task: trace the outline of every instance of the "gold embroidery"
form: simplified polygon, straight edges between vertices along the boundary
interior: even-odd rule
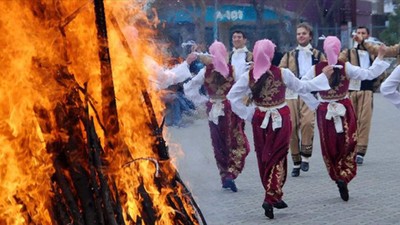
[[[345,82],[348,78],[344,75],[342,75],[340,79],[339,85],[338,85],[333,89],[328,90],[326,95],[321,96],[321,98],[326,99],[339,99],[343,98],[347,95],[348,91],[349,90],[346,90],[342,92],[341,91],[340,89],[343,87],[344,87],[344,80]],[[332,78],[332,76],[329,81],[330,83]]]
[[[280,92],[279,88],[283,85],[284,85],[282,81],[280,80],[275,80],[274,77],[270,76],[269,75],[265,82],[265,84],[262,89],[260,94],[260,98],[263,99],[262,104],[262,106],[268,107],[273,106],[279,105],[283,103],[284,103],[285,99],[284,98],[278,99],[275,101],[273,101],[273,97]]]
[[[245,157],[247,150],[245,144],[246,144],[244,135],[241,131],[241,130],[237,125],[233,130],[233,135],[235,142],[236,140],[237,147],[236,149],[232,149],[230,154],[233,161],[233,163],[229,169],[228,167],[228,171],[233,174],[238,175],[241,171],[243,167],[243,158]],[[230,142],[227,146],[231,146]]]
[[[233,82],[233,77],[228,75],[227,79],[218,72],[214,70],[213,70],[210,75],[206,77],[205,82],[206,82],[213,93],[213,94],[214,95],[209,97],[216,98],[224,98],[227,93],[232,86]]]
[[[283,194],[282,188],[284,180],[285,180],[284,160],[286,159],[281,159],[283,160],[280,160],[278,165],[277,166],[277,171],[276,175],[277,183],[277,187],[276,194],[281,195]]]

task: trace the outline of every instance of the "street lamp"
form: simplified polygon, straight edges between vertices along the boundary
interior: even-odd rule
[[[214,36],[214,40],[218,40],[218,17],[217,19],[218,11],[218,0],[215,0],[214,5],[214,24],[213,28]]]

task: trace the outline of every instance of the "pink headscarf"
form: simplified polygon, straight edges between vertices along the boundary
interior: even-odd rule
[[[341,47],[341,43],[339,39],[337,37],[333,36],[327,36],[324,42],[324,46],[323,46],[325,54],[327,55],[328,64],[331,65],[336,65],[340,51]]]
[[[222,74],[225,78],[228,76],[229,72],[229,70],[227,62],[228,54],[226,49],[223,43],[216,41],[209,47],[210,54],[214,57],[212,57],[212,62],[216,71]]]
[[[267,71],[270,69],[271,65],[271,61],[274,55],[276,45],[271,41],[267,39],[263,39],[256,42],[253,49],[254,63],[253,76],[256,81]]]

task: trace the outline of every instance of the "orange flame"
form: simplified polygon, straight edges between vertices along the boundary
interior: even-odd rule
[[[51,116],[45,122],[34,114],[37,105],[49,111],[55,110],[57,101],[65,94],[54,79],[54,74],[48,74],[52,67],[63,65],[73,74],[81,87],[87,81],[89,94],[94,101],[96,110],[100,112],[101,93],[100,70],[94,13],[93,1],[71,0],[66,1],[48,0],[36,1],[3,1],[0,5],[0,47],[3,53],[0,57],[1,68],[0,123],[0,144],[0,224],[26,224],[32,222],[36,224],[52,224],[50,208],[51,190],[51,176],[55,172],[52,155],[46,147],[46,143],[56,140],[63,140],[67,138],[65,132],[57,133],[50,129],[57,126],[57,120]],[[114,178],[122,199],[124,214],[134,218],[140,216],[141,200],[138,190],[141,182],[151,198],[157,213],[158,220],[157,224],[174,224],[173,219],[175,212],[168,204],[167,196],[176,191],[170,188],[160,189],[155,182],[158,165],[171,181],[176,173],[171,162],[167,161],[159,165],[150,159],[157,159],[157,155],[151,150],[154,140],[148,127],[148,116],[141,94],[143,88],[150,90],[152,86],[148,84],[149,76],[157,72],[145,61],[149,56],[156,62],[162,63],[166,58],[160,51],[160,44],[154,41],[154,30],[146,28],[150,22],[142,10],[143,6],[135,1],[110,1],[105,1],[106,15],[115,15],[133,54],[133,59],[123,46],[118,30],[107,20],[111,60],[120,126],[119,138],[123,144],[113,151],[107,153],[107,157],[111,164],[105,173]],[[164,107],[159,98],[157,92],[153,90],[150,94],[157,115],[160,116]],[[45,133],[40,125],[46,123],[51,131]],[[192,216],[194,213],[190,206],[184,206]],[[130,156],[119,153],[128,148]],[[185,195],[181,188],[176,195]],[[101,141],[105,135],[98,131]],[[36,67],[39,61],[41,68]]]

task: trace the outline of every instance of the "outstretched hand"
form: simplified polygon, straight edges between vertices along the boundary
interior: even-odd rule
[[[329,80],[332,75],[334,71],[334,67],[331,65],[327,65],[329,66],[325,66],[322,70],[322,71],[326,76]]]
[[[189,65],[194,61],[197,59],[197,55],[193,52],[191,53],[187,56],[186,61]]]
[[[360,43],[364,40],[363,39],[362,37],[358,35],[354,35],[353,38],[353,40],[359,44],[362,44]]]
[[[385,55],[387,50],[387,46],[383,44],[379,46],[378,53],[377,57],[380,59],[384,59],[383,58]]]

